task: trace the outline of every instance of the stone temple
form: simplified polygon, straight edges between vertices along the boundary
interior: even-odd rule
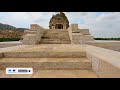
[[[52,17],[49,22],[49,29],[46,29],[36,24],[31,24],[30,30],[26,30],[24,35],[23,37],[23,41],[21,41],[25,44],[31,45],[42,44],[73,44],[71,43],[78,44],[82,44],[86,42],[87,41],[93,41],[94,39],[94,37],[90,35],[89,29],[80,29],[78,28],[78,24],[73,24],[69,25],[69,21],[66,15],[62,12],[61,12],[57,14],[52,16]]]
[[[49,27],[51,29],[68,29],[69,25],[69,22],[65,14],[61,12],[60,13],[60,14],[53,15],[51,19],[50,18]]]
[[[78,24],[70,24],[69,19],[63,12],[58,13],[58,14],[51,16],[50,21],[48,21],[49,25],[47,29],[36,24],[32,24],[30,25],[30,29],[24,31],[23,40],[22,40],[18,42],[4,42],[0,43],[0,55],[0,78],[120,78],[120,41],[104,41],[94,40],[94,37],[90,34],[89,29],[83,29],[78,27]],[[5,73],[5,69],[9,67],[16,68],[28,68],[33,68],[33,74],[29,74],[23,75],[25,74],[15,75],[10,75]]]

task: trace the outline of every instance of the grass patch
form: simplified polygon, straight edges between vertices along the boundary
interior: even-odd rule
[[[120,38],[93,38],[96,40],[120,40]]]
[[[13,41],[19,41],[21,39],[19,38],[0,38],[0,42]]]

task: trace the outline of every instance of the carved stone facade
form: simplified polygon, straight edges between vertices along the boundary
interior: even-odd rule
[[[69,22],[66,16],[63,12],[61,12],[57,14],[52,16],[52,18],[50,20],[49,25],[49,29],[68,29],[69,25]]]

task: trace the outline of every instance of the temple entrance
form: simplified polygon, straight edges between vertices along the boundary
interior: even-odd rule
[[[55,29],[63,29],[63,25],[61,24],[56,24],[55,27]]]

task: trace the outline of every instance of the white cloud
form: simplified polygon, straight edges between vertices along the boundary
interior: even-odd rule
[[[95,18],[91,18],[91,19],[90,21],[89,19],[85,21],[87,22],[86,25],[87,26],[89,27],[92,34],[96,37],[120,37],[120,24],[119,26],[120,20],[120,13],[117,13],[116,11],[116,13],[102,14],[98,16]]]
[[[79,27],[82,28],[89,28],[92,35],[96,37],[120,37],[120,24],[119,26],[120,20],[120,12],[115,12],[107,13],[109,14],[103,13],[98,15],[94,12],[65,12],[66,16],[67,16],[70,23],[71,25],[71,23],[75,23],[79,24]],[[50,18],[52,17],[52,14],[55,14],[59,12],[12,12],[10,13],[6,12],[7,16],[6,14],[5,17],[1,16],[3,17],[0,16],[0,23],[4,23],[12,25],[18,27],[24,27],[29,28],[30,24],[35,23],[40,25],[44,27],[44,28],[48,28]],[[3,13],[5,14],[5,12]]]

